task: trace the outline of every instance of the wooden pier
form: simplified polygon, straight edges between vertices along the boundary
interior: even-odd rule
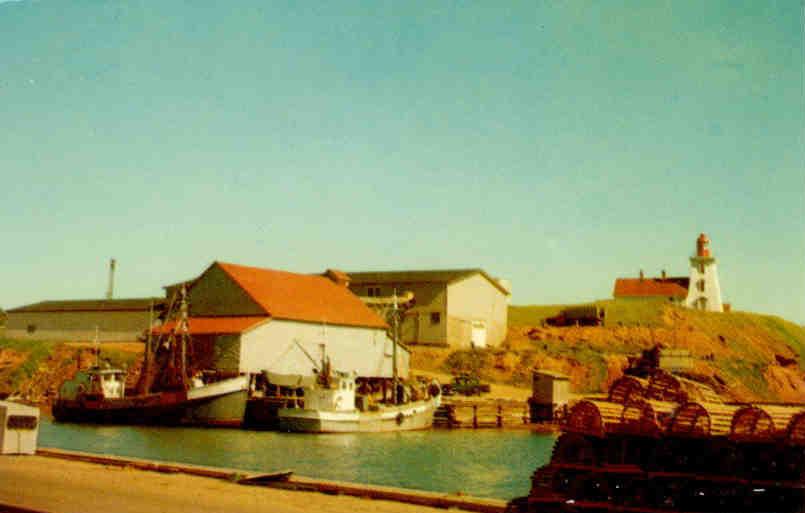
[[[522,427],[529,422],[529,414],[526,403],[520,401],[479,399],[462,399],[446,398],[434,415],[434,427],[454,429],[461,428],[470,429],[503,428]]]

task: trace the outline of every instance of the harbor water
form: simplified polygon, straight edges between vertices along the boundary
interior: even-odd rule
[[[289,469],[300,475],[319,478],[451,493],[460,492],[475,496],[508,499],[528,494],[532,472],[550,459],[554,436],[518,430],[439,430],[404,432],[318,435],[219,429],[124,426],[102,426],[53,422],[49,419],[41,419],[39,446],[115,455],[259,471]]]

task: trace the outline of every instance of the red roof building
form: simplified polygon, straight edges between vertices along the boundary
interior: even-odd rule
[[[615,282],[613,296],[616,298],[644,298],[659,297],[666,298],[673,301],[684,301],[688,294],[689,278],[685,277],[666,277],[664,271],[662,276],[657,278],[645,278],[641,270],[639,278],[618,278]]]
[[[344,285],[340,285],[326,276],[300,274],[283,271],[216,262],[212,266],[218,266],[242,288],[264,313],[272,318],[338,325],[378,328],[387,328],[385,321],[366,305]],[[343,273],[334,272],[337,280]]]
[[[196,355],[206,368],[244,373],[310,374],[315,362],[319,363],[325,358],[330,359],[333,369],[368,377],[386,377],[391,375],[391,342],[387,334],[388,323],[347,288],[348,275],[339,271],[329,271],[323,274],[305,274],[219,262],[214,262],[196,279],[166,287],[166,293],[173,294],[183,286],[187,287],[188,307],[188,332],[199,350]],[[398,364],[401,374],[407,373],[409,352],[400,346]],[[170,322],[154,331],[156,335],[174,330],[175,323]]]

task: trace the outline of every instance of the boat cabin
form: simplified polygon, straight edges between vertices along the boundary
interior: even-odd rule
[[[356,387],[354,374],[349,374],[337,372],[331,379],[331,385],[327,388],[319,387],[309,388],[305,388],[305,409],[328,411],[354,411],[356,406]]]
[[[117,399],[125,397],[125,388],[126,374],[125,370],[110,368],[93,367],[85,371],[77,372],[74,378],[63,383],[59,391],[59,397],[63,399],[76,399],[80,396],[85,396],[102,399]]]

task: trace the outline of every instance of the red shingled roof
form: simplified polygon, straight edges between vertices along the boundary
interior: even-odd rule
[[[188,319],[188,334],[193,335],[232,334],[238,334],[270,319],[268,316],[250,316],[248,317],[192,317]],[[169,333],[176,326],[176,321],[171,321],[163,325],[153,329],[152,333],[156,335]]]
[[[671,279],[664,280],[659,278],[617,278],[615,284],[613,297],[644,297],[657,296],[683,298],[687,296],[687,289]]]
[[[338,285],[326,277],[319,275],[309,275],[216,262],[218,266],[222,269],[269,315],[274,318],[310,322],[376,328],[387,328],[385,321],[344,286]]]

